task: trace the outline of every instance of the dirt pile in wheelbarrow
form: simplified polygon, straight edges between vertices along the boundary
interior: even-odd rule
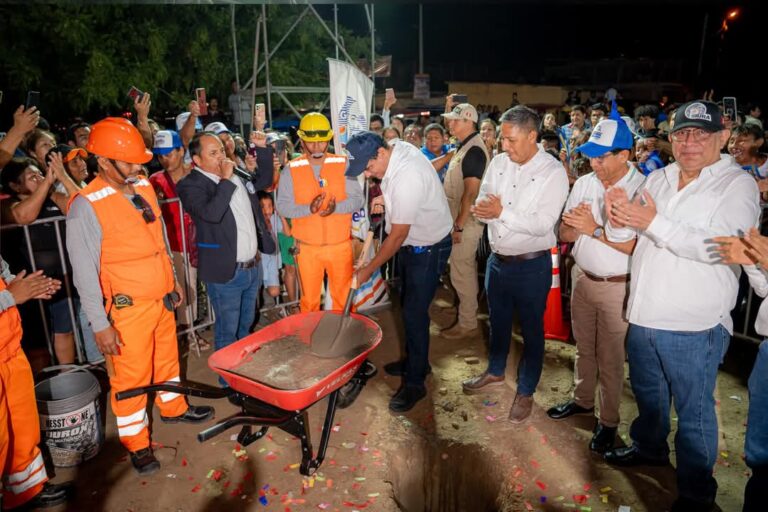
[[[256,351],[246,356],[240,364],[232,368],[233,372],[277,389],[288,390],[308,389],[336,370],[366,350],[374,342],[375,332],[366,331],[367,339],[348,353],[336,358],[321,358],[312,354],[309,344],[305,342],[298,336],[286,336],[264,344]]]

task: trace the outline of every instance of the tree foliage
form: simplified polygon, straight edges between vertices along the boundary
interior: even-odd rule
[[[5,92],[5,110],[11,109],[7,103],[22,104],[27,90],[40,90],[44,115],[50,118],[63,119],[79,116],[93,118],[122,111],[129,105],[125,92],[133,85],[152,94],[154,115],[164,111],[175,113],[185,108],[196,87],[206,87],[209,96],[218,95],[224,108],[235,73],[230,26],[230,6],[172,5],[68,5],[20,5],[0,7],[0,44],[3,54],[0,64],[0,89]],[[326,57],[334,55],[334,43],[312,13],[308,13],[270,61],[271,83],[275,85],[327,86],[328,75]],[[241,83],[245,83],[252,74],[256,21],[263,11],[259,5],[236,6],[236,32]],[[269,5],[267,11],[270,50],[276,45],[305,6]],[[349,53],[354,59],[370,55],[369,40],[340,27],[340,33]],[[322,99],[317,95],[306,95],[291,101],[312,102]],[[257,79],[258,87],[266,84],[263,70]],[[273,108],[281,106],[279,98],[273,95]],[[262,38],[258,63],[264,60]]]

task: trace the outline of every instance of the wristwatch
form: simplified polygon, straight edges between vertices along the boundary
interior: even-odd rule
[[[604,232],[604,228],[601,226],[599,226],[593,231],[592,236],[594,238],[598,238],[598,239],[602,236]]]
[[[463,228],[459,227],[458,224],[454,224],[453,229],[454,232],[463,232]]]

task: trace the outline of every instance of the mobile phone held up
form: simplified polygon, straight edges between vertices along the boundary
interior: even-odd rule
[[[723,110],[723,114],[729,116],[729,118],[732,122],[736,122],[737,112],[737,102],[735,97],[722,97]]]
[[[264,103],[256,103],[254,109],[254,117],[257,123],[262,129],[266,124],[266,107]]]
[[[134,103],[138,100],[140,101],[142,99],[144,92],[134,86],[131,86],[131,87],[127,93],[127,97]]]
[[[28,91],[27,98],[25,106],[25,110],[29,110],[30,108],[35,107],[39,110],[40,92],[38,91]]]
[[[468,96],[465,94],[454,94],[453,96],[453,100],[455,104],[460,104],[469,102],[468,101]]]
[[[205,88],[196,88],[195,95],[196,93],[196,100],[198,104],[201,116],[205,116],[208,115],[206,96],[206,92]]]

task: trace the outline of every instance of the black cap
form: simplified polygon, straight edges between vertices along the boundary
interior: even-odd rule
[[[697,101],[689,102],[679,107],[675,113],[673,129],[672,132],[687,128],[698,128],[712,133],[720,131],[724,129],[723,119],[718,105],[713,102],[698,100]]]

